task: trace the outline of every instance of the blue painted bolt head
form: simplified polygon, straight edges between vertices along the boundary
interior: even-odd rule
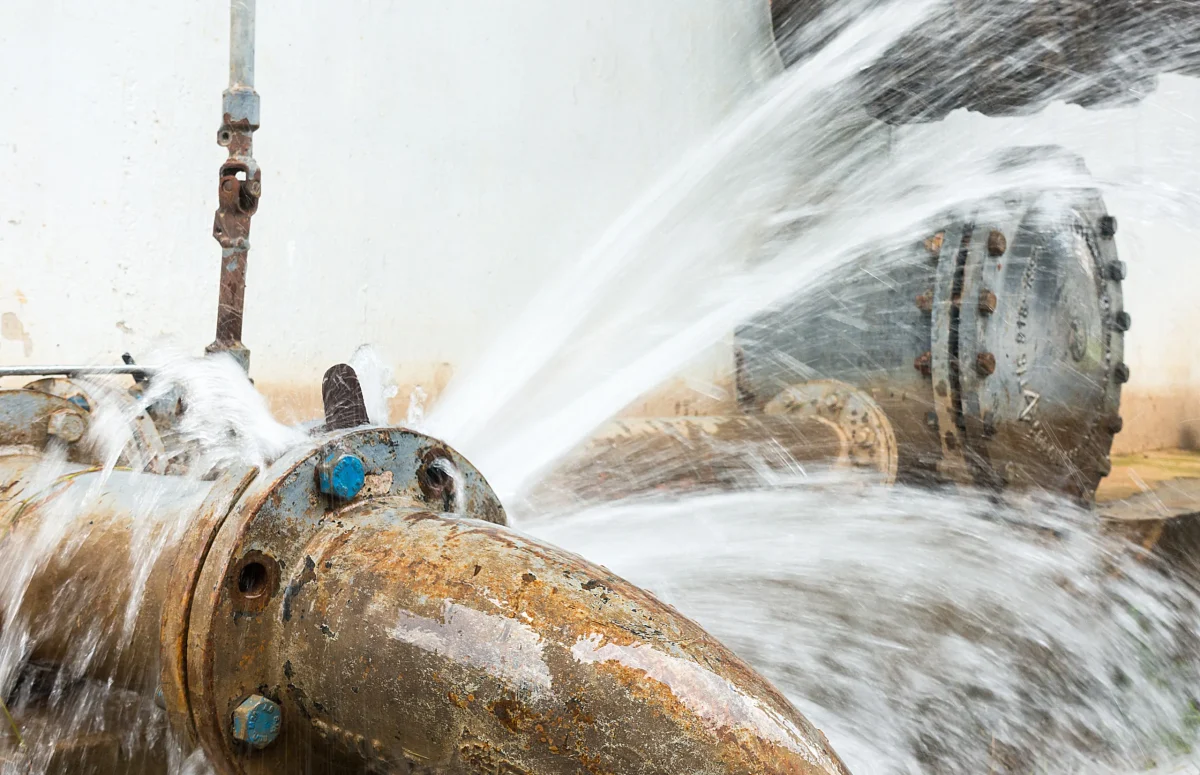
[[[321,493],[345,500],[349,500],[355,497],[365,484],[365,469],[363,461],[354,454],[333,453],[318,468],[318,487]]]
[[[233,712],[232,723],[232,736],[237,740],[258,749],[265,748],[277,738],[281,727],[281,711],[279,706],[268,698],[255,694],[245,699]]]

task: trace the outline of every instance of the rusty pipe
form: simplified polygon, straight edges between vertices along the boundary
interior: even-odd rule
[[[212,485],[182,478],[114,471],[107,475],[94,468],[67,463],[58,467],[53,476],[47,476],[48,465],[39,454],[0,455],[0,592],[0,638],[7,649],[23,638],[29,642],[28,661],[62,666],[74,676],[84,675],[153,694],[158,682],[157,665],[144,657],[157,653],[165,583],[178,545]],[[0,690],[16,676],[0,675]]]
[[[761,485],[764,479],[807,471],[810,465],[864,473],[871,479],[892,483],[897,476],[897,444],[891,421],[867,392],[830,379],[789,386],[757,414],[619,419],[610,422],[560,463],[530,497],[535,504],[548,509],[560,508],[573,501],[611,500],[649,492],[672,492]]]
[[[174,736],[200,746],[219,773],[287,772],[297,761],[321,761],[346,772],[658,773],[846,773],[822,735],[747,665],[670,607],[598,566],[505,528],[503,510],[478,470],[438,441],[407,431],[370,429],[329,435],[260,471],[229,472],[214,483],[71,467],[47,480],[35,455],[0,457],[0,554],[13,559],[40,547],[37,561],[26,564],[26,594],[1,600],[5,638],[28,632],[32,659],[148,693],[157,676]],[[236,738],[230,719],[252,695],[276,702],[283,721],[278,737],[260,751]],[[348,456],[361,462],[362,484],[343,498],[326,487],[329,462]]]
[[[420,510],[404,499],[378,499],[351,506],[312,535],[300,553],[286,561],[272,600],[257,618],[238,622],[220,615],[208,642],[215,659],[209,666],[216,691],[233,702],[265,686],[283,711],[284,727],[277,744],[248,759],[224,729],[225,756],[251,772],[282,772],[290,760],[326,760],[345,772],[374,768],[392,771],[554,773],[839,773],[844,771],[820,734],[757,674],[698,627],[644,591],[577,557],[494,524]]]

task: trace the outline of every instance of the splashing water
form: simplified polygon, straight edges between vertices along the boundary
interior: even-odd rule
[[[479,464],[502,497],[520,495],[536,477],[606,419],[692,361],[754,313],[783,302],[856,256],[919,239],[930,220],[1018,189],[1066,191],[1094,185],[1076,169],[1050,157],[1008,167],[968,147],[908,146],[903,153],[883,153],[880,128],[862,112],[863,87],[855,80],[862,70],[929,14],[933,3],[906,2],[871,6],[814,56],[783,75],[742,109],[626,213],[590,251],[548,284],[470,373],[452,383],[421,429],[454,443]]]
[[[857,775],[904,773],[1122,773],[1163,762],[1196,742],[1197,592],[1100,530],[1093,515],[1050,500],[1011,501],[873,486],[811,471],[773,488],[597,505],[572,514],[517,513],[526,530],[612,568],[670,601],[751,662],[818,724]],[[757,95],[628,211],[590,251],[549,281],[515,324],[426,416],[415,392],[407,420],[461,448],[514,505],[548,468],[603,421],[695,359],[740,322],[811,287],[858,256],[922,236],[926,222],[1019,189],[1064,190],[1093,185],[1075,170],[1048,160],[1000,167],[986,152],[909,143],[886,154],[886,139],[860,108],[868,93],[857,77],[906,34],[928,23],[937,5],[923,2],[845,3],[805,33],[825,44]],[[60,681],[85,682],[90,668],[133,649],[140,603],[150,572],[205,493],[205,475],[234,465],[261,465],[306,439],[304,430],[278,424],[233,360],[162,354],[156,379],[133,404],[99,408],[90,430],[107,463],[100,477],[129,477],[133,573],[90,584],[73,580],[42,601],[30,581],[53,564],[67,565],[89,530],[79,520],[98,505],[99,485],[53,504],[29,541],[0,543],[0,696],[31,702],[29,663],[48,642],[39,612],[84,622],[57,662],[68,667]],[[145,744],[163,719],[148,694],[89,684],[67,704],[65,684],[50,693],[56,728],[32,734],[34,772],[47,766],[47,739],[120,721],[130,750]],[[354,357],[372,422],[383,423],[396,386],[379,356],[361,347]],[[163,449],[125,460],[143,413],[169,415],[174,434]],[[69,466],[51,454],[26,477],[29,493],[61,485]],[[86,617],[98,591],[129,603],[113,617]],[[188,472],[167,484],[147,473],[155,456]],[[172,772],[202,773],[202,758],[172,750]]]
[[[1086,773],[1135,771],[1172,757],[1195,741],[1198,595],[1190,585],[1164,575],[1115,539],[1102,535],[1092,514],[1047,499],[1006,506],[983,497],[959,497],[917,490],[872,487],[814,475],[803,489],[775,489],[607,504],[565,516],[530,518],[527,531],[587,556],[676,605],[764,673],[829,737],[853,773]]]

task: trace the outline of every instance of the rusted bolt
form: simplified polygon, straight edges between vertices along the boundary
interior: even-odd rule
[[[931,352],[926,351],[914,360],[914,368],[924,376],[931,376],[932,372],[932,357]]]
[[[931,313],[934,301],[934,294],[933,290],[928,290],[916,296],[915,302],[918,309],[924,313]]]
[[[984,289],[979,292],[978,307],[979,314],[985,316],[993,314],[997,308],[998,300],[996,294],[992,291],[988,289]]]
[[[232,736],[237,740],[260,750],[271,744],[278,736],[281,725],[281,710],[275,702],[261,695],[253,694],[241,702],[233,712],[232,721]]]
[[[986,377],[994,373],[996,366],[996,360],[994,354],[988,352],[978,353],[976,360],[976,374],[981,377]]]
[[[945,235],[944,232],[938,232],[924,241],[924,246],[928,253],[935,257],[939,256],[943,244]]]
[[[1007,241],[1005,235],[1001,232],[997,230],[991,230],[988,236],[987,247],[989,256],[996,257],[1003,255],[1007,249]]]
[[[365,466],[360,458],[352,454],[334,453],[318,466],[317,471],[319,492],[343,500],[349,500],[355,497],[365,484]]]
[[[1131,325],[1131,317],[1129,313],[1125,311],[1121,311],[1116,314],[1113,319],[1113,328],[1118,331],[1123,333],[1128,331]]]
[[[225,180],[222,184],[222,189],[226,192],[231,192],[233,189],[233,182],[230,180]]]
[[[1114,368],[1113,377],[1117,384],[1123,384],[1128,382],[1131,376],[1129,367],[1123,363],[1118,363]]]
[[[1123,429],[1123,418],[1119,415],[1113,415],[1108,420],[1106,425],[1108,432],[1114,435],[1120,433]]]
[[[69,444],[77,442],[83,436],[86,429],[86,424],[82,416],[74,412],[68,411],[59,411],[52,414],[48,420],[47,433]]]
[[[1100,218],[1099,223],[1099,230],[1102,237],[1110,239],[1115,236],[1117,229],[1117,221],[1115,217],[1110,215],[1105,215]]]
[[[252,196],[257,197],[261,196],[261,182],[257,180],[251,180],[246,183],[247,192]]]

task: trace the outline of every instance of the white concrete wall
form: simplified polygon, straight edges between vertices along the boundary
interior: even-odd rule
[[[655,176],[704,135],[773,63],[766,0],[608,0],[604,2],[425,0],[331,2],[259,2],[257,88],[263,98],[255,154],[264,171],[262,204],[253,224],[244,337],[259,384],[315,396],[322,371],[368,341],[407,379],[443,381],[525,302],[543,272],[581,252]],[[0,364],[117,360],[122,351],[142,352],[164,335],[199,354],[213,336],[220,248],[211,237],[217,168],[225,152],[214,143],[227,68],[228,3],[217,1],[91,3],[14,0],[0,4]]]
[[[1117,452],[1200,444],[1200,177],[1200,79],[1164,75],[1157,90],[1134,108],[1089,111],[1076,106],[1055,105],[1032,117],[997,119],[960,111],[939,124],[896,130],[896,142],[936,143],[936,147],[965,142],[980,148],[1049,143],[1063,145],[1081,155],[1103,188],[1108,209],[1118,220],[1117,247],[1129,270],[1124,287],[1125,305],[1134,322],[1126,338],[1125,357],[1133,375],[1121,397],[1126,429],[1116,439]]]
[[[279,406],[298,399],[302,415],[315,406],[319,373],[366,341],[376,345],[403,385],[420,382],[433,394],[523,305],[544,272],[581,252],[643,187],[709,131],[757,79],[773,68],[766,0],[608,0],[598,3],[397,0],[337,3],[263,1],[259,9],[258,87],[264,106],[256,153],[265,173],[263,203],[254,221],[244,340],[253,352],[253,374]],[[227,7],[224,1],[91,3],[14,0],[0,4],[0,364],[116,360],[122,351],[143,352],[163,336],[197,353],[213,338],[219,248],[210,236],[217,169],[224,152],[214,143],[227,60]],[[1120,220],[1119,246],[1130,267],[1126,304],[1135,319],[1127,350],[1134,377],[1126,392],[1123,449],[1173,445],[1200,431],[1200,348],[1193,343],[1200,272],[1195,250],[1200,178],[1200,83],[1169,77],[1139,108],[1113,113],[1055,106],[1033,119],[998,120],[960,113],[938,126],[903,132],[948,143],[1060,142],[1082,153],[1095,173],[1112,182],[1107,203]]]

